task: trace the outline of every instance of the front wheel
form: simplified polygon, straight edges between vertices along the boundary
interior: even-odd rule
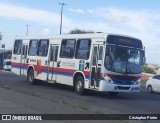
[[[75,82],[75,89],[76,93],[80,95],[84,94],[84,79],[81,77],[77,77],[76,81]]]
[[[150,93],[154,92],[153,91],[152,86],[150,84],[147,88],[147,92]]]
[[[34,85],[35,83],[34,75],[34,71],[35,70],[31,69],[28,71],[27,80],[31,85]]]

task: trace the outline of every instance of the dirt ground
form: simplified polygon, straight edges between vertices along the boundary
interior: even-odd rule
[[[141,78],[141,82],[146,82],[148,79],[149,78],[154,75],[151,74],[143,73]]]

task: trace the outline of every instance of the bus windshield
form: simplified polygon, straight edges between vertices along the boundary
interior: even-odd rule
[[[105,68],[110,71],[120,73],[133,74],[137,74],[141,73],[142,67],[142,57],[141,50],[139,50],[131,48],[124,47],[120,46],[110,45],[106,47],[105,59],[104,64],[105,64]]]

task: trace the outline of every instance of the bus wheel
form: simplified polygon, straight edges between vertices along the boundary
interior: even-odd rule
[[[75,89],[76,93],[80,95],[84,94],[84,79],[83,78],[79,76],[79,78],[78,76],[75,82]]]
[[[31,85],[34,85],[35,83],[34,75],[34,71],[35,70],[31,69],[28,71],[27,80]]]
[[[117,92],[107,92],[110,94],[108,95],[115,96],[119,93]]]

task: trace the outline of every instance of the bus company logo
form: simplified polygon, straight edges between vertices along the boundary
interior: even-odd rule
[[[34,59],[30,59],[30,62],[36,62],[36,60]]]
[[[41,65],[42,67],[42,63],[41,59],[39,60],[37,59],[37,65],[36,66],[37,74],[38,76],[41,72],[42,74]]]
[[[2,115],[2,120],[12,120],[11,117],[11,115]]]

